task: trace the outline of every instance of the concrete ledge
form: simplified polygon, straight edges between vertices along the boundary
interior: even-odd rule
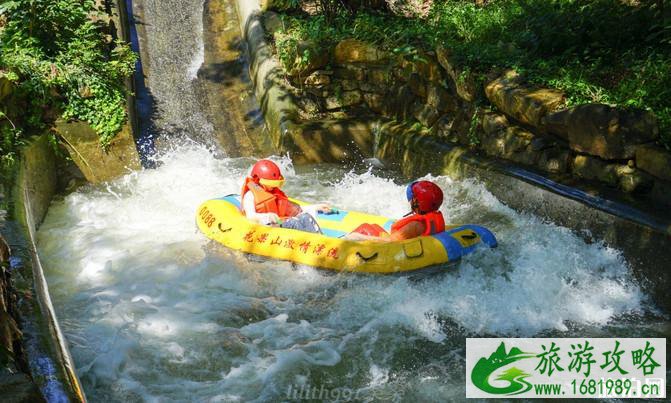
[[[16,232],[19,239],[12,239],[19,256],[23,261],[23,266],[18,272],[23,278],[26,289],[18,291],[23,295],[19,308],[24,336],[23,343],[32,377],[46,401],[86,401],[64,337],[60,329],[51,301],[46,281],[35,244],[35,232],[45,215],[56,189],[56,158],[47,135],[33,137],[22,150],[13,196],[14,200],[14,217],[20,228]]]
[[[327,120],[313,121],[294,125],[291,132],[292,140],[295,146],[292,158],[297,163],[333,162],[359,161],[363,159],[372,157],[374,141],[371,125],[373,121],[348,119],[346,120]]]
[[[273,146],[282,151],[293,151],[293,145],[290,139],[290,133],[294,126],[298,116],[297,108],[290,94],[282,83],[283,79],[282,69],[272,53],[272,49],[265,39],[265,33],[260,16],[261,11],[258,0],[235,0],[242,37],[247,42],[250,59],[250,75],[254,84],[255,94],[261,106]]]
[[[515,209],[531,213],[573,230],[582,235],[588,234],[588,242],[591,238],[602,239],[608,245],[623,252],[638,281],[662,309],[671,312],[671,301],[668,297],[668,291],[671,286],[671,250],[669,241],[671,236],[671,222],[662,221],[629,206],[591,195],[580,190],[557,183],[545,177],[523,169],[473,155],[464,148],[445,143],[442,139],[410,130],[402,125],[382,125],[375,156],[391,166],[397,166],[407,177],[416,177],[431,173],[436,175],[447,174],[454,177],[474,177],[484,182],[488,190],[505,204]]]
[[[140,160],[132,132],[132,125],[127,122],[110,142],[106,149],[101,148],[99,135],[85,122],[80,121],[68,122],[60,119],[55,122],[54,130],[58,135],[73,160],[90,183],[98,183],[111,180],[141,168]]]

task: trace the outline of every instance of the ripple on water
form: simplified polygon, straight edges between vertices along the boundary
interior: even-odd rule
[[[176,149],[162,157],[158,169],[136,172],[107,185],[85,187],[54,203],[37,237],[56,310],[70,344],[80,377],[90,400],[201,400],[271,400],[286,396],[289,386],[320,385],[330,388],[348,387],[367,398],[384,399],[398,397],[428,399],[463,396],[464,337],[468,335],[503,335],[530,336],[540,333],[562,333],[571,325],[617,333],[611,323],[621,317],[637,318],[646,311],[645,299],[618,251],[598,243],[588,244],[566,229],[508,209],[476,181],[434,177],[445,191],[444,212],[448,222],[478,222],[493,229],[501,242],[499,248],[475,253],[447,272],[421,279],[338,275],[282,262],[254,260],[213,244],[197,231],[193,221],[196,207],[206,199],[237,192],[252,159],[217,159],[203,147],[192,145]],[[287,177],[287,193],[312,201],[329,200],[339,207],[398,217],[406,213],[403,185],[370,172],[352,172],[328,166],[293,169],[290,159],[279,158]]]

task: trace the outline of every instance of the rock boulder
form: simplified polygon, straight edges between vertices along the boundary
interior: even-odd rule
[[[71,157],[80,169],[88,181],[92,183],[97,183],[113,179],[134,170],[140,169],[141,166],[134,139],[131,133],[130,125],[126,124],[122,130],[111,141],[106,149],[101,148],[99,137],[87,123],[79,121],[69,122],[58,120],[54,129],[63,141]]]
[[[469,70],[459,66],[455,61],[451,51],[443,46],[438,46],[436,49],[437,58],[439,63],[447,73],[453,84],[459,97],[468,102],[474,101],[478,95],[478,87],[473,74]]]
[[[429,105],[418,103],[415,107],[413,112],[413,116],[421,123],[426,127],[432,127],[436,122],[440,116],[440,115],[436,108]]]
[[[331,78],[332,72],[323,70],[315,71],[305,78],[304,83],[307,86],[316,87],[320,88],[329,85],[331,82]]]
[[[658,178],[671,182],[671,152],[660,147],[652,145],[645,145],[637,148],[636,151],[636,164],[638,168]]]
[[[389,54],[368,43],[354,39],[346,39],[339,42],[334,49],[334,59],[337,64],[354,63],[369,63],[374,64],[383,62],[389,58]]]
[[[457,103],[454,97],[450,95],[448,91],[440,85],[435,84],[433,85],[429,85],[427,89],[427,104],[433,107],[441,112],[455,112],[458,107]]]
[[[385,106],[386,102],[385,96],[380,94],[374,93],[364,93],[363,97],[366,103],[371,110],[376,113],[383,114],[385,110]]]
[[[566,139],[573,150],[607,159],[629,159],[634,157],[638,145],[655,140],[658,136],[658,128],[655,116],[650,112],[639,110],[626,110],[602,104],[586,104],[548,115],[544,120],[544,126],[549,132]]]
[[[408,60],[410,59],[402,58],[398,61],[402,71],[402,75],[406,75],[416,73],[424,80],[428,82],[435,83],[440,82],[443,78],[443,70],[438,62],[432,54],[424,53],[418,54],[416,59]]]
[[[572,165],[572,173],[578,177],[590,180],[597,180],[614,187],[618,185],[619,178],[616,171],[616,164],[610,164],[598,158],[585,155],[576,155],[573,160]]]
[[[333,110],[355,105],[361,103],[363,99],[362,92],[355,90],[353,91],[345,91],[341,93],[343,94],[330,96],[325,100],[326,104],[326,108],[329,110]]]
[[[565,102],[564,94],[560,91],[552,89],[535,89],[527,88],[520,77],[513,71],[509,71],[501,77],[487,84],[485,88],[485,93],[488,99],[502,112],[522,123],[536,127],[541,127],[542,119],[548,114],[560,108]]]
[[[480,137],[482,147],[487,154],[491,156],[504,158],[529,165],[535,164],[539,157],[537,153],[532,149],[531,144],[536,136],[532,133],[518,126],[511,125],[505,115],[491,112],[487,112],[482,115],[481,121],[482,133]]]
[[[652,177],[648,174],[639,169],[634,168],[627,165],[618,165],[616,169],[616,173],[619,179],[619,188],[626,193],[646,193],[652,189],[654,182]]]
[[[329,62],[329,51],[312,41],[301,41],[296,46],[294,50],[295,54],[292,54],[291,61],[287,62],[286,60],[282,62],[284,68],[288,75],[293,77],[300,76],[307,76],[312,72],[324,68]],[[307,59],[304,55],[308,55]]]
[[[10,80],[3,76],[0,76],[0,101],[12,93],[13,89],[13,84]]]
[[[563,173],[567,172],[569,163],[570,154],[568,150],[560,147],[552,147],[542,150],[540,153],[537,165],[541,170],[551,173]]]

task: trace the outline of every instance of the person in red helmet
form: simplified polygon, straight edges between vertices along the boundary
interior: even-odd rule
[[[312,232],[321,232],[314,218],[318,212],[330,213],[332,209],[326,204],[319,204],[302,207],[290,201],[284,192],[280,189],[284,183],[284,178],[279,167],[273,161],[263,159],[257,162],[253,167],[250,174],[245,179],[241,193],[241,203],[242,211],[248,219],[265,225],[277,225],[282,227],[302,230]]]
[[[359,240],[366,240],[397,241],[435,234],[445,230],[445,224],[443,215],[439,210],[443,200],[443,193],[439,186],[429,181],[423,180],[411,183],[406,189],[406,195],[412,211],[403,218],[395,222],[391,228],[391,233],[387,233],[383,228],[375,224],[363,224],[347,236],[348,239]]]

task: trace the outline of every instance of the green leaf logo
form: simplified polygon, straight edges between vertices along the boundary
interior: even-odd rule
[[[490,377],[496,370],[519,360],[529,358],[536,357],[536,354],[523,352],[516,347],[511,348],[507,354],[504,342],[501,342],[496,351],[488,358],[482,357],[475,365],[471,373],[471,379],[474,385],[483,391],[493,394],[502,395],[512,395],[524,393],[532,389],[532,384],[524,379],[531,375],[515,367],[512,367],[506,370],[494,379],[496,380],[508,381],[508,385],[503,387],[497,387],[493,386],[489,383]]]

